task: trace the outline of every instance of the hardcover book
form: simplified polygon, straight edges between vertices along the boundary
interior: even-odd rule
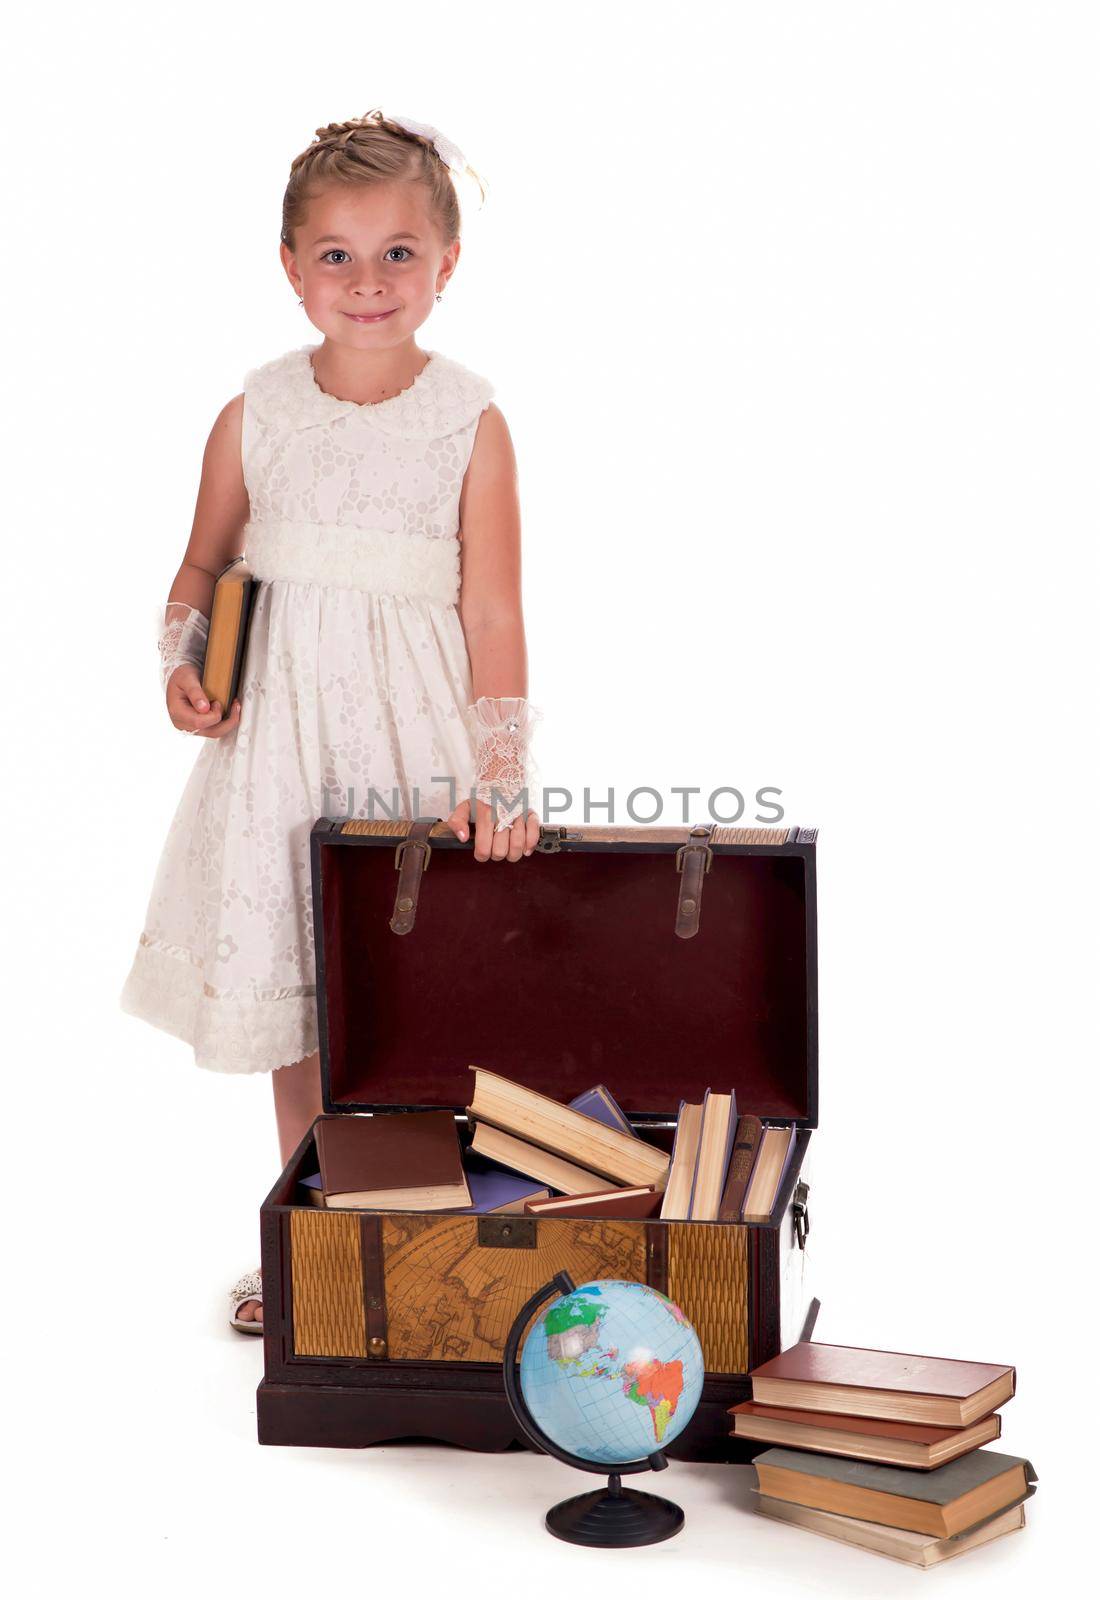
[[[360,1117],[324,1116],[316,1123],[315,1138],[325,1205],[335,1207],[437,1210],[470,1206],[471,1199],[463,1167],[456,1123],[451,1111],[416,1111]]]
[[[631,1137],[637,1137],[634,1129],[623,1111],[606,1086],[599,1084],[577,1096],[568,1103],[571,1109],[617,1129]]]
[[[718,1221],[735,1222],[740,1220],[745,1196],[763,1131],[760,1118],[749,1113],[738,1118],[726,1181],[718,1212]]]
[[[699,1146],[690,1203],[690,1220],[716,1220],[725,1182],[736,1123],[736,1103],[734,1093],[717,1093],[708,1089],[704,1098]]]
[[[979,1449],[926,1473],[908,1469],[775,1447],[754,1458],[759,1491],[780,1500],[943,1538],[959,1534],[1022,1501],[1034,1493],[1037,1475],[1027,1459]]]
[[[660,1214],[663,1219],[687,1219],[690,1212],[691,1198],[702,1128],[703,1103],[680,1102],[669,1172]]]
[[[565,1195],[586,1194],[599,1190],[610,1190],[616,1187],[612,1182],[555,1154],[486,1123],[478,1123],[470,1147],[475,1153],[536,1180]]]
[[[765,1126],[749,1181],[741,1219],[748,1222],[767,1222],[770,1217],[777,1195],[787,1171],[795,1144],[797,1128],[792,1126]]]
[[[950,1538],[941,1538],[814,1509],[758,1494],[755,1510],[759,1514],[919,1567],[930,1567],[1025,1526],[1025,1509],[1022,1503],[963,1533]]]
[[[643,1218],[655,1215],[660,1206],[662,1197],[660,1192],[650,1186],[621,1189],[615,1189],[583,1195],[568,1196],[528,1201],[524,1209],[528,1215],[553,1216]]]
[[[237,696],[246,653],[254,601],[258,584],[242,555],[238,556],[224,567],[216,579],[201,677],[203,691],[211,703],[216,700],[221,704],[224,719],[229,715],[234,700]]]
[[[797,1409],[878,1417],[891,1420],[960,1427],[990,1414],[1015,1393],[1015,1371],[1013,1367],[801,1341],[751,1372],[754,1401]]]
[[[467,1111],[478,1123],[486,1123],[611,1179],[613,1186],[652,1184],[663,1189],[669,1164],[669,1155],[633,1134],[627,1135],[519,1083],[477,1066],[470,1066],[475,1076],[474,1095]]]
[[[1001,1436],[1001,1417],[995,1413],[965,1428],[939,1427],[836,1414],[803,1411],[746,1401],[729,1409],[733,1434],[798,1450],[812,1450],[925,1470],[929,1470]]]

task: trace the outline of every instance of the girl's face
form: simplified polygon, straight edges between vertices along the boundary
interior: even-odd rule
[[[284,268],[312,324],[334,343],[364,350],[390,349],[410,340],[427,318],[456,265],[461,246],[457,239],[444,251],[419,186],[405,181],[363,189],[334,187],[313,198],[304,222],[295,230],[295,251],[279,246]],[[375,322],[354,319],[388,312]]]

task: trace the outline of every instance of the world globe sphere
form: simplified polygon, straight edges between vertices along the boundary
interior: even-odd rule
[[[623,1280],[593,1280],[554,1300],[529,1328],[519,1363],[519,1387],[535,1424],[560,1448],[584,1460],[609,1466],[641,1460],[668,1446],[682,1433],[698,1405],[703,1385],[704,1359],[699,1339],[683,1312],[666,1296],[644,1284]]]

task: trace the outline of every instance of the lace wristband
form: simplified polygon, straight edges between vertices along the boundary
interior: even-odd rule
[[[476,744],[474,796],[494,808],[499,817],[494,831],[501,831],[524,817],[528,809],[536,809],[532,780],[536,769],[529,751],[531,732],[543,713],[522,697],[482,697],[468,708]]]
[[[201,671],[204,659],[210,620],[204,613],[184,602],[169,601],[166,606],[158,644],[161,666],[162,688],[166,690],[171,675],[180,665],[189,664]]]

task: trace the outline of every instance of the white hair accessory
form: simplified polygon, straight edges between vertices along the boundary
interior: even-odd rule
[[[430,139],[439,157],[456,177],[465,172],[467,161],[461,150],[435,127],[409,119],[385,113],[386,119],[414,135]]]

